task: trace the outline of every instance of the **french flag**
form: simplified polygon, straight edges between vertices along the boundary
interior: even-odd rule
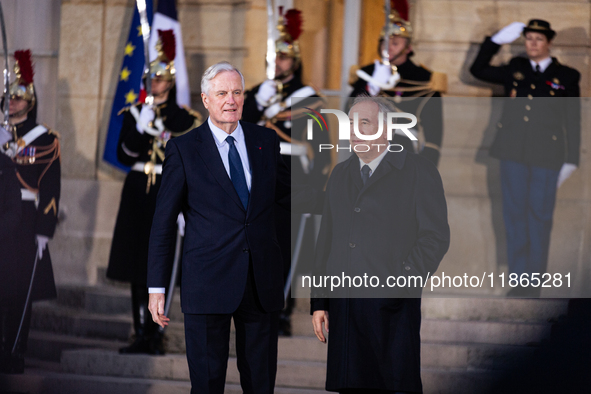
[[[150,61],[157,59],[156,43],[158,39],[157,30],[167,30],[172,29],[176,39],[176,56],[174,62],[176,70],[175,80],[176,78],[177,104],[181,107],[185,105],[190,107],[190,92],[189,83],[185,59],[181,29],[180,25],[178,21],[177,12],[175,4],[175,0],[158,0],[157,9],[152,21],[149,50]]]

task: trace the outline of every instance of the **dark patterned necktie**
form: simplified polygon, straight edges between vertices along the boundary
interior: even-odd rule
[[[361,170],[361,178],[362,180],[364,185],[366,184],[368,179],[369,179],[370,168],[368,165],[364,165]]]
[[[229,136],[225,139],[229,146],[229,150],[228,155],[230,171],[230,176],[235,189],[245,209],[247,209],[249,198],[249,192],[240,156],[235,145],[235,139],[231,136]]]

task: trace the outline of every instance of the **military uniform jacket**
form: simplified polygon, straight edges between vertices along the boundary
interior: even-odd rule
[[[127,175],[124,184],[111,249],[107,274],[109,278],[141,285],[146,283],[149,236],[156,205],[156,198],[161,184],[161,174],[147,174],[142,171],[131,170]],[[119,161],[124,165],[132,166],[136,163],[147,163],[155,155],[155,164],[162,164],[164,157],[164,142],[159,148],[157,138],[147,133],[141,134],[136,130],[136,120],[128,108],[123,114],[124,118],[119,138],[117,153]],[[165,131],[163,136],[165,141],[177,134],[185,133],[200,124],[197,114],[178,107],[172,98],[155,108],[155,116],[163,120]],[[136,104],[137,112],[141,111],[141,104]],[[155,154],[155,148],[160,151]]]
[[[437,166],[439,159],[443,133],[443,121],[441,95],[439,91],[433,91],[431,86],[426,84],[431,81],[433,73],[422,66],[418,66],[409,59],[397,68],[401,78],[393,91],[382,91],[380,95],[404,98],[394,104],[402,111],[414,114],[417,118],[419,124],[423,131],[425,146],[419,153]],[[367,82],[355,75],[350,82],[353,89],[350,97],[357,97],[364,94],[369,95]],[[411,146],[407,137],[395,136],[400,141],[391,141],[395,143],[401,143],[408,151]],[[370,77],[373,73],[375,66],[371,64],[362,68]],[[425,83],[425,90],[411,90],[418,87],[416,83]],[[424,105],[418,115],[420,105]]]
[[[433,275],[449,246],[450,235],[447,219],[447,210],[442,181],[436,168],[424,158],[404,152],[387,154],[364,186],[361,179],[359,158],[355,155],[334,168],[327,185],[322,220],[317,243],[314,276],[333,275],[377,275],[383,285],[388,275],[407,277]],[[409,392],[422,392],[420,373],[420,287],[416,293],[405,288],[383,288],[379,286],[364,294],[369,297],[393,296],[393,298],[354,298],[366,289],[356,288],[353,292],[342,288],[332,294],[335,298],[319,298],[329,296],[330,288],[312,288],[312,311],[329,310],[330,334],[329,335],[326,390],[339,391],[346,388],[359,388]]]
[[[564,162],[579,165],[580,137],[580,105],[579,72],[558,62],[555,58],[543,73],[536,75],[528,58],[514,57],[507,65],[496,67],[489,64],[492,58],[501,47],[487,38],[483,44],[470,70],[475,77],[485,81],[504,85],[505,96],[512,98],[504,100],[502,117],[497,126],[497,133],[490,150],[491,157],[549,169],[559,170]]]
[[[21,204],[22,210],[22,219],[18,227],[17,234],[18,239],[17,244],[19,266],[15,268],[14,277],[18,283],[18,290],[17,299],[24,300],[27,292],[37,251],[36,240],[36,235],[42,235],[52,238],[58,221],[59,204],[61,188],[61,180],[60,149],[58,137],[51,129],[35,139],[14,158],[17,174],[21,188],[37,194],[36,201],[23,199]],[[56,292],[50,254],[48,247],[38,262],[31,299],[36,300],[52,298],[56,297]],[[21,138],[37,126],[34,116],[29,115],[27,119],[16,126],[17,137]]]

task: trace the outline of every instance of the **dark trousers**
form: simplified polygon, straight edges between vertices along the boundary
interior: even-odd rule
[[[277,368],[278,324],[278,312],[266,313],[259,303],[251,268],[249,271],[244,296],[237,310],[231,314],[211,314],[205,315],[185,314],[185,329],[187,356],[189,366],[192,389],[191,394],[224,394],[228,356],[231,320],[233,317],[236,330],[236,344],[237,364],[240,374],[240,381],[242,389],[245,394],[273,393]]]
[[[500,167],[504,221],[506,230],[507,248],[509,272],[518,274],[527,273],[546,273],[547,264],[553,213],[555,205],[557,180],[559,171],[526,165],[519,163],[505,160],[501,160]]]

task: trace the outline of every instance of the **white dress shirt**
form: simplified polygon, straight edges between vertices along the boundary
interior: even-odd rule
[[[540,69],[540,72],[543,73],[552,62],[552,58],[550,57],[548,57],[538,62],[537,63],[530,59],[530,63],[532,67],[533,70],[536,71],[536,65],[539,65]]]
[[[228,134],[224,131],[213,124],[210,118],[208,117],[207,121],[212,133],[215,142],[226,171],[229,177],[231,178],[230,173],[229,160],[228,156],[229,150],[229,146],[226,140],[227,136],[232,136],[235,140],[235,145],[240,156],[246,180],[247,186],[250,192],[251,186],[252,176],[246,147],[244,133],[240,123],[232,133]],[[165,293],[165,288],[159,288],[151,287],[147,289],[149,293]]]
[[[360,163],[360,169],[364,167],[362,166],[368,165],[370,168],[369,177],[371,177],[374,172],[383,159],[387,152],[388,152],[387,147],[384,147],[384,151],[376,158],[369,163],[365,163],[363,160],[359,159]]]

